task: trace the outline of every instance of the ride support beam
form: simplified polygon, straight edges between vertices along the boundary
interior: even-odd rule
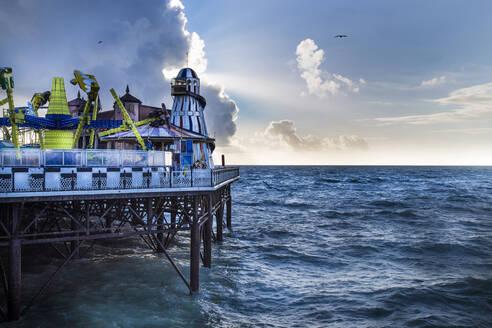
[[[99,104],[98,103],[99,97],[96,97],[94,101],[94,105],[92,115],[92,120],[97,120],[97,113]],[[90,149],[94,149],[95,131],[94,127],[91,131],[89,143],[89,147]]]
[[[121,111],[124,117],[125,122],[129,125],[137,140],[143,151],[147,150],[144,142],[140,135],[134,122],[129,115],[126,110],[120,99],[117,95],[114,89],[110,89],[110,91],[117,104]]]
[[[80,118],[79,123],[76,130],[72,143],[72,147],[73,149],[77,148],[78,142],[83,130],[83,127],[86,125],[87,115],[92,102],[93,101],[89,98],[88,98],[85,104],[84,108],[83,113]]]
[[[11,138],[15,148],[19,149],[20,148],[18,132],[18,127],[16,123],[15,116],[15,108],[12,88],[8,87],[6,91],[7,92],[7,96],[9,107],[9,116],[11,123]]]

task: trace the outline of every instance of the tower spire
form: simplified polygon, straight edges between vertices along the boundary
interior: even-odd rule
[[[126,90],[126,94],[129,94],[129,86],[127,83]]]

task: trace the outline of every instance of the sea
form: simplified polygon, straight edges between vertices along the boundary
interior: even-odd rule
[[[2,324],[7,327],[400,327],[492,327],[492,167],[342,166],[244,166],[240,168],[241,179],[232,186],[232,231],[226,230],[223,243],[213,243],[212,268],[201,267],[200,295],[190,296],[186,287],[163,255],[152,253],[138,238],[97,243],[87,254],[72,262],[62,271],[48,290],[19,322]],[[62,261],[43,251],[26,250],[23,266],[24,299],[31,297]],[[189,274],[188,236],[184,232],[168,250],[185,274]]]

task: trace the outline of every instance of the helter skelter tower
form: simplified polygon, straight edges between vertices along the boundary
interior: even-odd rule
[[[173,79],[171,83],[171,94],[174,99],[171,115],[171,123],[181,128],[195,132],[205,136],[208,136],[203,112],[206,105],[205,98],[200,95],[200,80],[194,70],[190,68],[182,68],[179,72],[176,78]]]
[[[184,148],[181,144],[181,166],[187,166],[187,163],[196,168],[209,168],[214,166],[211,155],[215,147],[213,140],[208,137],[204,114],[204,109],[206,105],[205,98],[200,95],[200,80],[194,70],[190,68],[182,68],[179,72],[176,78],[172,79],[171,84],[171,94],[174,100],[171,112],[170,123],[173,125],[198,134],[203,137],[202,141],[192,143],[192,150],[186,145],[187,153],[183,153]],[[187,160],[182,160],[192,157],[191,163]],[[191,141],[188,141],[188,145],[191,145]]]

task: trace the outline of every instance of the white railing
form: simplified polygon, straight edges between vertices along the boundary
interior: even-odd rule
[[[171,166],[171,152],[157,151],[107,150],[59,150],[53,149],[49,150],[29,149],[2,149],[0,152],[0,167],[138,167],[161,166]]]
[[[170,167],[122,168],[110,168],[96,167],[81,169],[66,167],[22,168],[18,167],[0,170],[0,193],[23,192],[61,191],[80,190],[102,190],[180,188],[213,187],[228,181],[232,182],[239,177],[239,168],[197,169],[174,170]]]
[[[234,178],[239,177],[239,168],[237,167],[229,167],[225,168],[218,168],[213,170],[212,173],[212,179],[211,183],[214,187],[215,186],[221,183]]]

